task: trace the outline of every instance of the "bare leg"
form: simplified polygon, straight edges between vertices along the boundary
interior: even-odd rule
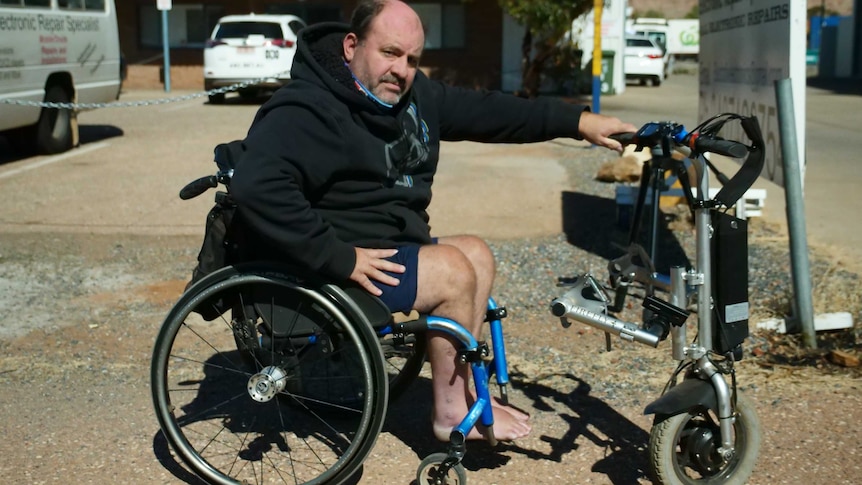
[[[438,243],[455,246],[465,255],[476,273],[476,291],[474,299],[477,311],[476,319],[477,327],[466,326],[477,339],[481,340],[487,308],[487,303],[491,293],[496,272],[496,265],[490,249],[482,239],[474,236],[450,236],[439,238]],[[525,421],[529,419],[528,415],[512,407],[503,405],[497,398],[492,398],[492,405],[497,408],[504,409],[519,419]],[[475,389],[468,385],[471,397],[475,400]]]
[[[494,274],[493,257],[484,242],[474,237],[441,238],[440,244],[422,247],[419,253],[418,292],[415,306],[418,311],[448,318],[460,323],[475,336],[479,337]],[[443,441],[447,440],[451,431],[465,416],[474,398],[469,387],[469,366],[457,363],[456,343],[449,336],[433,333],[429,338],[429,360],[431,364],[434,399],[433,424],[435,436]],[[531,429],[526,416],[510,408],[498,404],[494,406],[495,434],[499,440],[513,440],[527,435]],[[473,429],[467,439],[482,439],[481,433]]]

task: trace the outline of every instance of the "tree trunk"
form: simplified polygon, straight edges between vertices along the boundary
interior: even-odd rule
[[[554,55],[554,43],[542,42],[536,45],[537,50],[534,58],[527,57],[522,58],[522,78],[523,96],[529,98],[534,98],[538,96],[541,82],[541,77],[546,61]],[[525,42],[526,44],[528,35],[525,33]],[[522,44],[522,53],[524,50],[524,44]],[[526,51],[529,55],[531,49]],[[530,41],[533,36],[530,35]]]
[[[525,32],[522,41],[521,51],[522,51],[521,67],[522,79],[522,88],[518,95],[524,97],[535,97],[529,95],[528,90],[527,76],[530,70],[532,49],[532,34],[529,28]]]

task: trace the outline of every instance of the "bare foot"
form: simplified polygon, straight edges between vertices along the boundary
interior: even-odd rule
[[[513,408],[497,403],[492,405],[494,418],[493,431],[496,439],[502,441],[510,441],[525,437],[531,432],[531,426],[528,421],[529,416]],[[432,424],[435,437],[441,441],[448,441],[452,431],[463,419],[467,412],[466,408],[458,410],[448,410],[437,413],[436,408],[432,413]],[[467,435],[467,440],[477,440],[486,438],[475,426]],[[492,403],[497,401],[493,398]]]
[[[530,418],[530,415],[512,406],[504,404],[498,399],[500,398],[492,397],[492,407],[495,409],[499,409],[504,410],[508,412],[513,415],[516,419],[527,422]]]

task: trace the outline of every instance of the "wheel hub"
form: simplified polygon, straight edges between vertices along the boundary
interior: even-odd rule
[[[710,475],[719,471],[724,462],[717,452],[715,444],[715,436],[712,430],[704,428],[697,428],[692,434],[687,441],[687,448],[692,463],[697,464],[698,468],[703,472]]]
[[[249,394],[254,401],[263,402],[268,402],[280,392],[284,390],[287,376],[284,370],[275,366],[269,366],[264,368],[258,373],[254,375],[249,379],[247,387]]]

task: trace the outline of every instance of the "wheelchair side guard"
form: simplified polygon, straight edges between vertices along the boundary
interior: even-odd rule
[[[717,412],[717,400],[715,390],[710,382],[695,378],[690,378],[675,386],[654,401],[647,405],[644,411],[644,415],[655,414],[657,421],[662,421],[666,418],[680,414],[694,407],[708,408]]]
[[[323,279],[310,275],[298,268],[281,262],[261,261],[226,266],[209,274],[186,289],[175,307],[199,297],[201,293],[214,286],[224,284],[233,278],[244,277],[256,278],[262,281],[278,281],[287,283],[310,290],[320,292],[322,286],[326,283]],[[222,299],[212,299],[199,307],[203,310],[201,311],[196,310],[205,320],[210,321],[217,318],[229,309],[235,302]]]
[[[392,322],[393,319],[391,310],[378,298],[372,295],[362,288],[357,286],[338,286],[330,284],[323,287],[323,290],[327,293],[343,306],[347,306],[344,301],[341,301],[345,296],[354,302],[359,310],[368,320],[371,327],[376,329],[381,328]],[[342,290],[341,292],[334,291],[335,288]]]

